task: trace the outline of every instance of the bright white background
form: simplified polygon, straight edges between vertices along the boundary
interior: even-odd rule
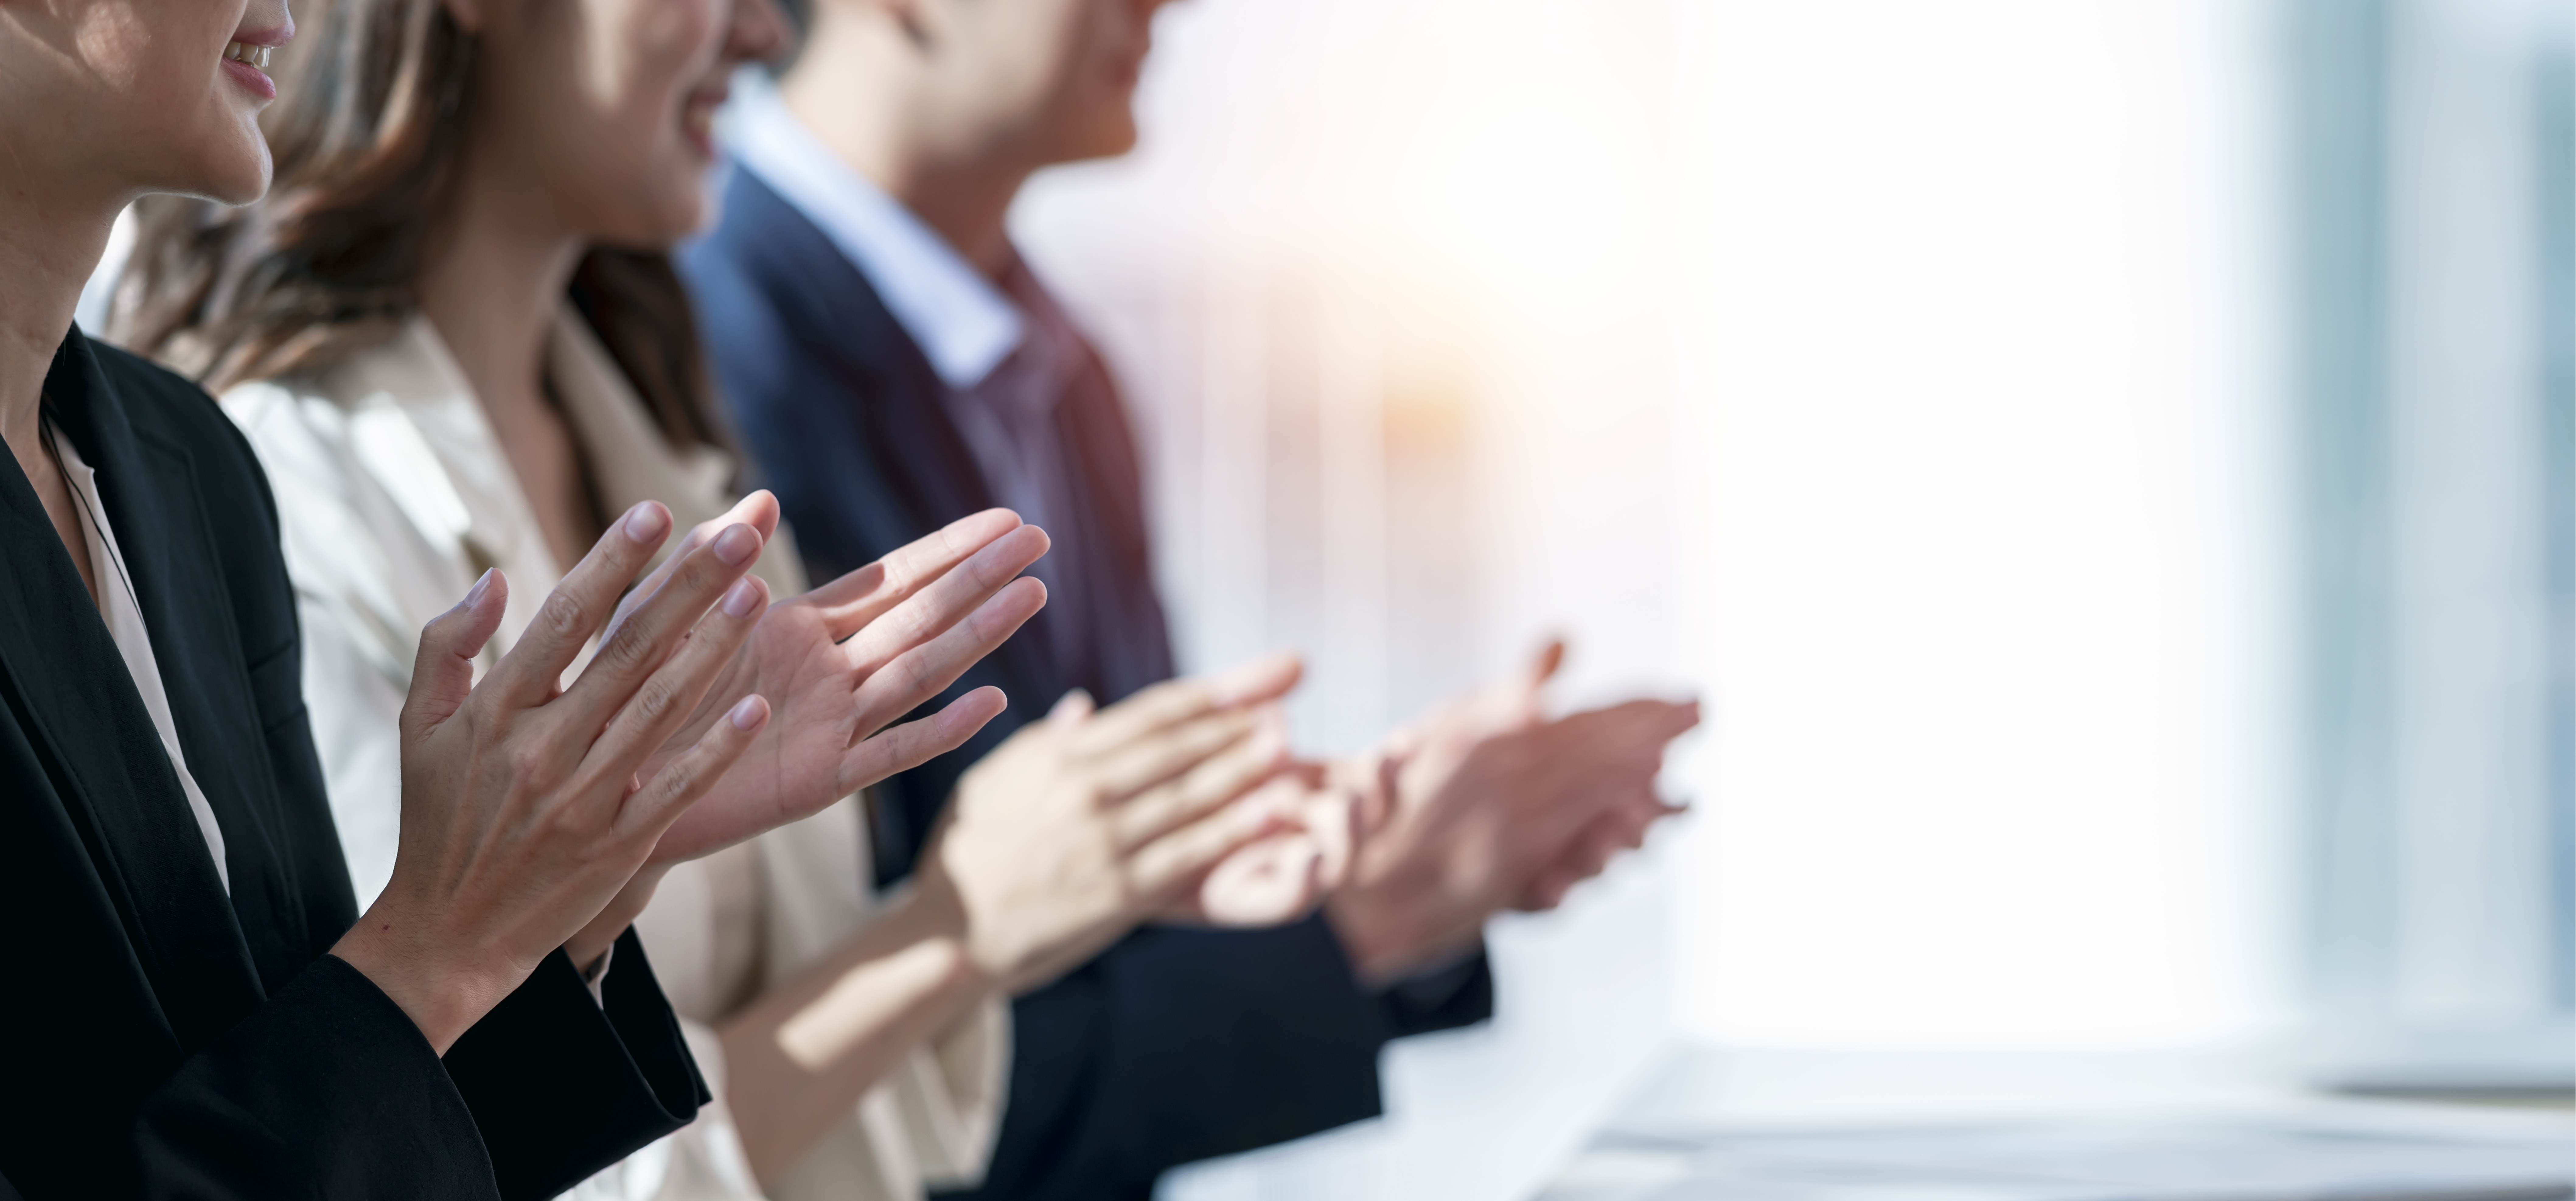
[[[2280,1009],[2280,533],[2265,248],[2260,6],[2213,0],[1805,0],[1194,0],[1162,16],[1140,154],[1044,177],[1016,217],[1032,256],[1098,332],[1131,386],[1150,449],[1166,590],[1192,667],[1285,642],[1316,659],[1300,729],[1321,749],[1353,747],[1434,699],[1508,667],[1547,628],[1576,639],[1575,697],[1697,689],[1712,719],[1668,775],[1699,811],[1560,914],[1497,926],[1503,1013],[1492,1029],[1401,1045],[1388,1056],[1391,1120],[1182,1175],[1174,1197],[1509,1197],[1531,1190],[1669,1037],[1760,1047],[2123,1048],[2212,1043],[2260,1030]]]

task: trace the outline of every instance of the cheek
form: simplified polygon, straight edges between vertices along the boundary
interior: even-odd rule
[[[212,64],[220,55],[164,53],[133,94],[148,98],[147,128],[157,132],[170,175],[154,182],[174,190],[210,196],[227,203],[246,203],[264,194],[270,175],[270,150],[257,123],[261,105],[228,74]]]
[[[647,211],[656,224],[693,220],[709,159],[684,122],[684,106],[691,92],[715,69],[725,34],[723,5],[715,0],[608,0],[621,11],[614,15],[617,47],[613,65],[602,63],[602,112],[615,126],[613,137],[620,161],[610,175],[620,180],[630,204]]]

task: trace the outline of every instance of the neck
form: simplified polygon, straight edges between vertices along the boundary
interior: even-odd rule
[[[7,281],[0,289],[0,437],[23,458],[37,447],[43,382],[54,355],[71,326],[80,291],[100,259],[120,205],[112,201],[78,202],[33,192],[24,178],[0,181],[0,281]]]
[[[459,185],[456,209],[424,266],[419,292],[421,308],[488,411],[540,403],[547,340],[567,284],[584,246],[578,237],[525,218],[513,198],[494,185],[493,173],[468,170]]]
[[[934,94],[919,50],[881,10],[843,14],[841,5],[817,4],[817,24],[796,64],[779,82],[787,106],[827,149],[905,206],[986,276],[997,278],[1011,259],[1006,219],[1016,193],[1040,164],[1019,161],[999,135],[943,118],[947,111]]]

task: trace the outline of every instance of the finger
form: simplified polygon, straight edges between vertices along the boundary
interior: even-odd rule
[[[1046,595],[1043,583],[1031,577],[1014,580],[967,619],[942,633],[927,645],[914,648],[863,679],[854,697],[859,716],[858,735],[865,737],[939,695],[976,663],[996,649],[1041,609]]]
[[[1077,729],[1096,711],[1096,704],[1087,690],[1076,688],[1066,693],[1049,711],[1045,721],[1052,727],[1065,732]]]
[[[1288,693],[1302,676],[1302,663],[1296,656],[1283,653],[1263,657],[1215,677],[1170,681],[1144,690],[1096,715],[1073,746],[1077,754],[1096,754],[1134,742],[1158,730],[1218,710],[1266,702]]]
[[[1659,747],[1700,724],[1700,712],[1696,701],[1672,702],[1655,699],[1638,699],[1616,705],[1573,713],[1551,724],[1562,727],[1577,746],[1627,753],[1639,746]]]
[[[1534,913],[1546,912],[1557,908],[1581,878],[1563,869],[1551,868],[1536,878],[1512,907],[1518,911]]]
[[[1621,851],[1640,849],[1650,828],[1661,819],[1682,811],[1681,807],[1668,805],[1649,793],[1598,816],[1573,839],[1557,860],[1538,872],[1515,907],[1533,912],[1555,907],[1574,886],[1601,873]]]
[[[1242,803],[1226,806],[1137,850],[1128,860],[1130,888],[1148,903],[1148,909],[1160,909],[1233,852],[1292,824],[1291,816],[1264,798],[1249,798]]]
[[[1249,738],[1260,723],[1256,713],[1240,710],[1222,710],[1146,735],[1130,745],[1096,758],[1092,775],[1107,798],[1122,801],[1179,776],[1228,747]]]
[[[1022,527],[1021,519],[1010,510],[996,508],[970,515],[808,593],[807,598],[822,610],[827,630],[835,641],[845,640],[995,541]]]
[[[764,697],[745,696],[698,738],[689,750],[667,764],[625,800],[617,818],[620,833],[645,835],[657,839],[720,779],[746,751],[770,717],[771,710]]]
[[[761,552],[760,536],[746,525],[730,526],[710,542],[684,556],[657,595],[632,613],[609,638],[603,640],[584,670],[558,703],[572,728],[593,729],[627,706],[640,687],[658,671],[674,649],[692,641],[691,633],[721,596],[728,607],[744,603],[744,594],[733,589]],[[760,604],[745,615],[732,615],[728,626],[748,631],[748,621],[766,609],[766,587],[754,577],[752,581],[760,595]]]
[[[445,722],[467,699],[472,690],[474,662],[497,629],[507,604],[507,582],[498,569],[487,569],[458,604],[424,627],[417,652],[412,682],[399,717],[400,728],[406,737],[414,737]]]
[[[659,503],[646,501],[627,511],[556,586],[515,645],[485,681],[499,703],[525,708],[548,703],[564,671],[615,609],[617,600],[670,532],[670,514]]]
[[[1602,821],[1590,826],[1568,844],[1556,859],[1544,865],[1532,875],[1512,907],[1529,912],[1542,912],[1557,907],[1575,886],[1597,874],[1605,864],[1616,843],[1615,820],[1606,815]]]
[[[1175,780],[1145,791],[1115,811],[1112,822],[1120,847],[1139,847],[1242,796],[1277,775],[1287,765],[1285,740],[1267,727],[1196,765]],[[1284,791],[1283,798],[1291,803],[1302,799],[1302,791]]]
[[[1259,927],[1283,924],[1301,917],[1322,900],[1324,852],[1299,831],[1268,835],[1238,850],[1221,861],[1192,889],[1183,894],[1167,917],[1219,927]]]
[[[1005,696],[1000,688],[984,687],[969,692],[931,716],[895,726],[866,739],[845,754],[837,783],[837,794],[845,796],[960,747],[1007,707]]]
[[[961,564],[925,584],[917,593],[866,625],[847,641],[843,649],[853,669],[863,673],[874,673],[899,656],[943,634],[1015,580],[1046,551],[1048,540],[1042,529],[1022,525],[985,546]]]
[[[680,640],[679,648],[631,690],[585,756],[586,770],[624,779],[670,739],[703,698],[712,681],[742,645],[766,608],[766,584],[755,576],[735,580],[719,604]],[[590,729],[577,707],[565,715],[574,730]],[[598,669],[597,659],[566,699],[571,701]],[[638,613],[637,626],[652,621],[657,603]],[[671,585],[672,592],[689,587],[685,570]]]
[[[1551,637],[1534,657],[1525,680],[1525,685],[1533,691],[1545,686],[1561,669],[1567,650],[1567,644],[1562,637]]]
[[[780,519],[779,507],[773,495],[765,490],[758,490],[741,499],[727,512],[715,519],[697,524],[678,545],[669,550],[654,569],[625,594],[607,625],[603,636],[612,636],[629,614],[656,595],[687,554],[711,541],[725,529],[736,524],[748,524],[761,535],[764,547],[773,536]]]

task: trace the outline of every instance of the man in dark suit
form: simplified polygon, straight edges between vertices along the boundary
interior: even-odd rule
[[[726,143],[736,163],[718,230],[682,253],[734,417],[816,572],[835,575],[985,505],[1006,504],[1049,531],[1057,548],[1036,570],[1050,587],[1049,609],[957,686],[1001,685],[1015,706],[968,746],[884,785],[871,809],[879,886],[903,878],[963,772],[1014,728],[1077,688],[1107,705],[1175,671],[1163,613],[1152,586],[1140,473],[1126,416],[1103,362],[1012,250],[1002,220],[1021,183],[1046,164],[1124,153],[1136,138],[1129,104],[1158,0],[819,0],[800,59],[777,88],[747,87],[730,114]],[[1410,734],[1380,775],[1358,856],[1312,918],[1270,930],[1146,929],[1018,1003],[1010,1104],[981,1196],[1021,1198],[1144,1197],[1168,1166],[1303,1136],[1380,1112],[1376,1055],[1388,1039],[1484,1021],[1494,1004],[1481,924],[1501,908],[1547,908],[1668,811],[1652,790],[1664,744],[1696,722],[1696,706],[1643,701],[1551,721],[1540,716],[1537,693],[1557,659],[1552,650],[1532,673],[1450,706]]]

